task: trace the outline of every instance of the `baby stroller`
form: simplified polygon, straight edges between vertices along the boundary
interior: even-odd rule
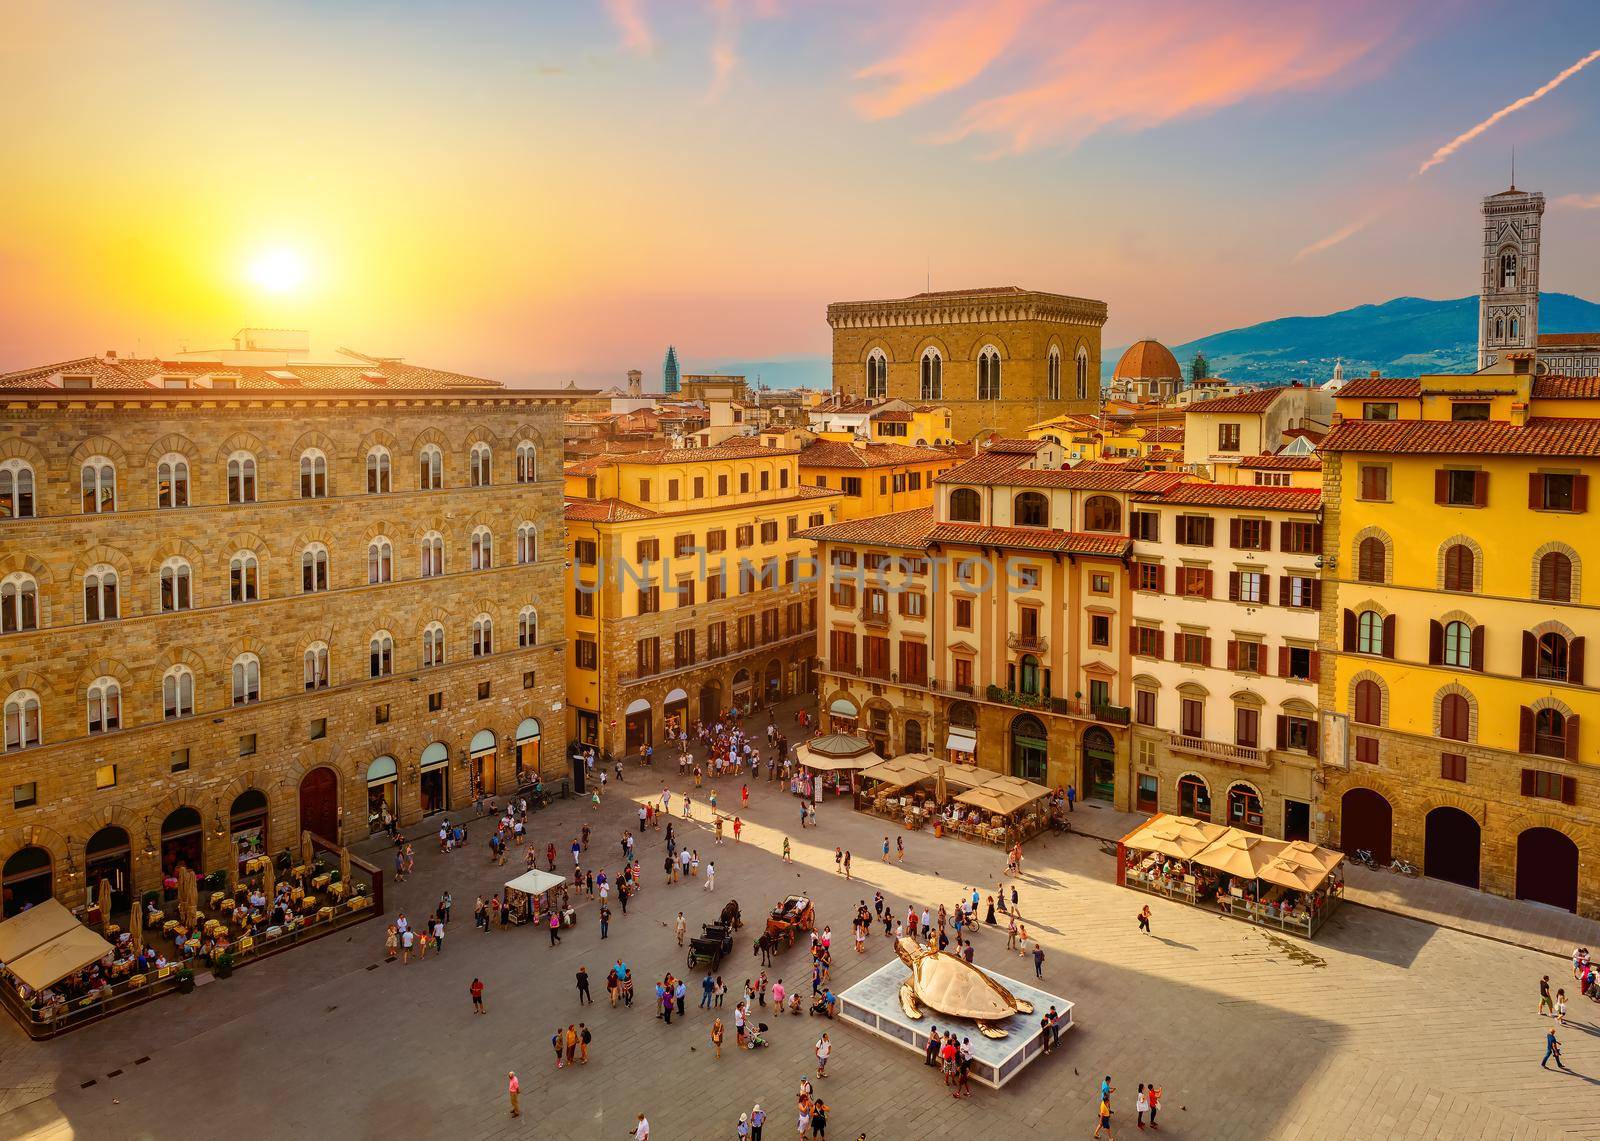
[[[812,996],[808,1013],[812,1015],[820,1014],[831,1019],[833,1015],[833,1010],[827,996],[821,994]]]
[[[768,1029],[768,1025],[764,1023],[758,1023],[755,1031],[747,1031],[746,1038],[747,1048],[753,1050],[768,1045],[767,1040],[762,1036]]]

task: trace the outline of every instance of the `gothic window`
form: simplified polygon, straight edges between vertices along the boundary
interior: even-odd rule
[[[35,475],[30,465],[19,459],[12,459],[0,464],[0,520],[18,518],[30,518],[35,516]]]
[[[1500,255],[1499,286],[1502,290],[1517,290],[1518,257],[1514,251],[1506,250]],[[1516,331],[1513,324],[1513,337]]]
[[[490,570],[493,564],[492,551],[492,535],[487,527],[480,526],[473,531],[471,539],[471,570]]]
[[[472,446],[470,453],[470,484],[474,487],[481,487],[491,485],[491,451],[489,445],[485,443],[479,443]]]
[[[327,548],[322,543],[312,543],[302,551],[302,592],[309,593],[324,591],[329,588],[329,560]]]
[[[171,557],[163,563],[159,571],[160,611],[167,612],[191,609],[193,605],[192,590],[192,571],[189,563],[180,557]]]
[[[369,584],[391,583],[393,574],[393,550],[390,541],[381,536],[369,542]]]
[[[1496,340],[1500,340],[1504,338],[1504,321],[1502,317],[1496,317],[1494,321],[1494,336]]]
[[[887,358],[881,350],[874,350],[866,361],[866,399],[884,399],[887,394]]]
[[[157,466],[157,508],[175,508],[188,506],[190,501],[189,490],[189,466],[185,457],[177,454],[169,454],[161,458]]]
[[[392,489],[392,461],[389,451],[381,446],[375,446],[368,452],[366,460],[367,493],[372,494],[389,493]]]
[[[90,569],[84,579],[84,616],[86,622],[92,622],[116,619],[119,615],[118,602],[118,577],[116,571],[108,565],[100,564]]]
[[[538,478],[537,463],[537,448],[531,441],[522,441],[516,447],[516,457],[517,481],[523,483],[535,482]]]
[[[977,399],[982,400],[999,400],[1001,396],[1001,360],[998,351],[991,347],[987,347],[979,354],[978,367],[978,378]]]
[[[1089,398],[1088,383],[1088,357],[1085,349],[1080,347],[1076,353],[1075,362],[1075,383],[1076,399],[1085,400]]]
[[[487,614],[475,618],[472,625],[472,656],[477,657],[487,656],[493,653],[493,621]]]
[[[445,636],[443,626],[435,621],[426,627],[423,634],[423,667],[430,668],[445,663]]]
[[[392,636],[387,631],[379,631],[372,636],[369,643],[369,675],[374,678],[384,677],[392,674],[394,645]]]
[[[13,572],[0,583],[0,632],[7,633],[38,629],[38,590],[36,580],[30,575],[23,572]]]
[[[120,704],[120,685],[114,678],[102,677],[95,680],[89,687],[87,697],[88,733],[93,734],[116,730],[121,727]]]
[[[259,563],[254,553],[249,551],[241,551],[234,554],[230,562],[230,600],[236,603],[255,601],[260,597],[259,588]]]
[[[41,739],[41,706],[37,694],[29,690],[14,691],[7,699],[4,708],[4,749],[9,751],[39,744]]]
[[[538,641],[538,626],[536,610],[531,605],[522,609],[519,615],[518,640],[519,647],[530,647],[536,645]]]
[[[108,513],[116,510],[116,480],[115,469],[110,460],[104,457],[94,457],[84,463],[81,470],[81,499],[82,511],[87,514]]]
[[[228,502],[232,504],[251,503],[256,502],[257,490],[257,462],[254,456],[247,452],[236,452],[229,458],[227,465]]]
[[[254,703],[260,701],[260,661],[253,653],[245,653],[235,659],[232,668],[232,704],[239,705]]]
[[[942,357],[937,349],[929,348],[923,354],[921,360],[921,378],[920,391],[922,400],[942,400]]]
[[[309,449],[300,457],[300,495],[302,499],[322,498],[327,496],[328,461],[325,454],[317,449]]]
[[[537,554],[537,531],[535,525],[530,522],[524,522],[518,525],[517,534],[517,563],[525,565],[535,562]]]
[[[423,536],[421,543],[421,560],[420,577],[434,577],[442,574],[444,544],[442,536],[437,531],[430,531]]]
[[[1059,400],[1061,396],[1061,357],[1059,348],[1053,346],[1050,350],[1048,360],[1047,383],[1047,400]]]
[[[314,690],[328,687],[330,683],[329,664],[329,648],[325,642],[317,641],[307,647],[303,655],[304,671],[304,685],[306,690]]]
[[[419,452],[419,488],[423,490],[438,490],[442,488],[442,450],[436,445],[428,444]]]
[[[1517,317],[1512,317],[1509,323],[1509,339],[1513,341],[1517,340],[1519,333],[1519,323]]]
[[[167,669],[162,680],[162,694],[164,718],[171,719],[193,715],[195,702],[195,684],[193,672],[186,666],[178,665]]]

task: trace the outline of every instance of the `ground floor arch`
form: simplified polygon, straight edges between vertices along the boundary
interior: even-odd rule
[[[779,659],[773,658],[766,664],[763,674],[763,701],[770,706],[781,701],[783,694],[783,666]]]
[[[311,769],[301,779],[298,792],[300,829],[335,842],[342,842],[339,813],[339,776],[332,767],[324,765]]]
[[[1177,786],[1179,809],[1179,815],[1205,821],[1212,820],[1212,805],[1209,785],[1205,778],[1195,773],[1186,773],[1178,779]]]
[[[1261,794],[1257,788],[1247,782],[1238,781],[1229,786],[1227,794],[1227,824],[1244,831],[1260,834],[1264,826],[1264,812]]]
[[[53,861],[49,852],[42,847],[29,845],[11,854],[0,869],[0,891],[3,895],[3,917],[9,918],[26,908],[41,903],[53,897]]]
[[[663,728],[669,739],[687,730],[689,696],[683,688],[674,688],[665,696],[662,706]]]
[[[923,725],[918,719],[907,719],[903,731],[904,753],[919,753],[925,751],[925,741]]]
[[[107,825],[94,833],[85,844],[85,874],[87,887],[94,895],[94,902],[100,906],[103,916],[127,911],[130,905],[133,889],[133,869],[130,839],[126,830],[116,825]],[[110,901],[99,899],[100,886],[103,882],[109,884]]]
[[[368,826],[371,833],[383,831],[387,826],[388,821],[398,819],[398,779],[396,762],[392,756],[382,755],[370,762],[366,775]]]
[[[731,687],[731,698],[732,706],[742,711],[748,709],[752,701],[753,681],[752,675],[749,669],[740,667],[733,675]]]
[[[162,821],[160,846],[161,872],[164,880],[173,879],[181,866],[197,871],[203,870],[203,826],[200,812],[192,806],[184,805],[174,810]]]
[[[230,805],[229,818],[229,836],[234,859],[240,863],[267,853],[269,814],[268,800],[264,792],[252,787],[241,792]]]
[[[1341,798],[1341,845],[1344,852],[1352,855],[1359,850],[1367,850],[1378,864],[1388,864],[1392,858],[1393,810],[1388,800],[1375,790],[1363,787],[1348,789]]]
[[[1573,912],[1577,911],[1579,854],[1576,843],[1562,832],[1547,827],[1533,827],[1520,832],[1517,843],[1516,878],[1516,897],[1549,905]]]
[[[525,784],[530,783],[541,774],[541,724],[537,718],[528,717],[520,722],[514,735],[514,762],[516,783],[519,788]]]
[[[722,699],[720,682],[712,681],[702,685],[699,695],[699,719],[707,725],[715,724],[719,720],[722,709]]]
[[[423,817],[445,811],[449,805],[448,769],[449,749],[444,742],[433,742],[423,750],[419,764],[419,798]]]
[[[1115,797],[1115,776],[1116,766],[1115,743],[1109,731],[1099,726],[1092,726],[1084,732],[1082,739],[1082,781],[1079,787],[1079,798],[1113,802]]]
[[[840,697],[829,704],[828,713],[830,731],[835,733],[854,734],[857,725],[860,711],[857,705],[847,697]]]
[[[496,733],[486,728],[478,731],[471,740],[468,751],[468,763],[471,794],[474,799],[498,793],[496,763],[498,743]]]
[[[624,754],[637,754],[642,752],[646,745],[653,744],[653,712],[649,701],[641,698],[636,699],[627,706],[624,715]]]
[[[1043,783],[1047,775],[1049,745],[1047,732],[1038,718],[1030,714],[1023,714],[1013,719],[1010,728],[1010,770],[1012,775],[1028,780]]]
[[[1480,885],[1481,830],[1478,823],[1470,814],[1453,806],[1441,806],[1431,810],[1425,818],[1423,873],[1427,876],[1477,889]]]

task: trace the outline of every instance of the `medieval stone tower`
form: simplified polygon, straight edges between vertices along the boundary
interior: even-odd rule
[[[1506,352],[1536,349],[1538,342],[1540,232],[1545,202],[1542,193],[1518,190],[1514,187],[1483,199],[1483,259],[1478,342],[1478,369],[1484,369],[1502,358]]]

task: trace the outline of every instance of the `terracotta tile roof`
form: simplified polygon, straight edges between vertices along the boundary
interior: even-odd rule
[[[953,457],[943,449],[913,447],[892,442],[874,442],[861,449],[845,442],[826,440],[814,440],[800,450],[799,463],[802,468],[824,467],[829,468],[875,468],[950,461]]]
[[[1131,541],[1124,536],[1078,533],[1046,528],[1022,527],[999,527],[946,522],[935,525],[928,536],[928,542],[1011,548],[1045,552],[1123,557],[1131,550]]]
[[[1186,482],[1157,495],[1141,495],[1136,498],[1156,500],[1166,504],[1302,511],[1315,511],[1321,504],[1321,490],[1316,488],[1289,488],[1218,484],[1206,482]]]
[[[1537,399],[1591,399],[1600,398],[1600,377],[1539,376],[1532,381],[1531,396]]]
[[[1186,413],[1226,413],[1231,414],[1264,412],[1282,395],[1291,389],[1286,386],[1259,389],[1231,396],[1196,402],[1186,407]]]
[[[1600,457],[1600,419],[1579,418],[1531,417],[1523,428],[1501,421],[1346,421],[1335,428],[1323,443],[1323,451],[1413,454],[1460,454]]]
[[[234,388],[247,390],[424,389],[503,388],[497,381],[411,365],[393,359],[373,357],[345,351],[359,363],[320,364],[296,362],[273,366],[224,364],[218,361],[186,360],[168,361],[152,358],[116,358],[89,357],[0,374],[0,389],[60,389],[62,375],[90,375],[95,389],[114,390],[163,389],[165,376],[185,376],[200,391],[212,386],[213,376],[232,378]]]
[[[1586,333],[1541,333],[1538,338],[1538,347],[1543,348],[1580,348],[1592,346],[1600,346],[1600,332],[1590,332]]]
[[[726,443],[708,447],[676,448],[669,447],[652,449],[611,458],[632,464],[661,464],[698,463],[794,455],[798,453],[797,448],[768,448],[757,442],[745,443]]]
[[[1238,462],[1238,468],[1249,470],[1274,470],[1305,471],[1322,470],[1322,461],[1318,455],[1287,455],[1265,454],[1246,457]]]
[[[883,422],[908,423],[913,422],[913,414],[908,410],[890,410],[873,414],[871,418]]]
[[[845,521],[800,531],[799,537],[820,541],[926,549],[928,534],[935,524],[932,507],[893,513],[871,518]]]
[[[1183,458],[1183,453],[1175,449],[1167,448],[1154,448],[1144,458],[1149,462],[1180,462]]]
[[[568,497],[565,501],[565,518],[572,521],[589,522],[609,522],[632,521],[652,518],[657,514],[645,508],[614,498],[594,500]]]
[[[1029,439],[1015,438],[993,438],[984,446],[985,450],[994,454],[1023,455],[1035,455],[1040,449],[1043,442]]]
[[[1109,468],[1095,461],[1070,468],[1035,470],[1025,466],[1031,456],[1004,453],[996,454],[992,451],[962,463],[934,478],[937,484],[988,484],[1010,486],[1054,487],[1083,490],[1131,491],[1158,485],[1173,473],[1134,472],[1123,468]]]
[[[1185,428],[1181,425],[1168,425],[1157,428],[1148,429],[1142,439],[1144,443],[1153,445],[1168,444],[1182,444],[1185,439]]]
[[[1337,399],[1415,398],[1421,395],[1421,380],[1416,378],[1360,377],[1346,382],[1334,394]]]
[[[615,462],[615,456],[607,453],[603,453],[565,465],[563,474],[579,476],[586,476],[593,475],[603,468]]]

